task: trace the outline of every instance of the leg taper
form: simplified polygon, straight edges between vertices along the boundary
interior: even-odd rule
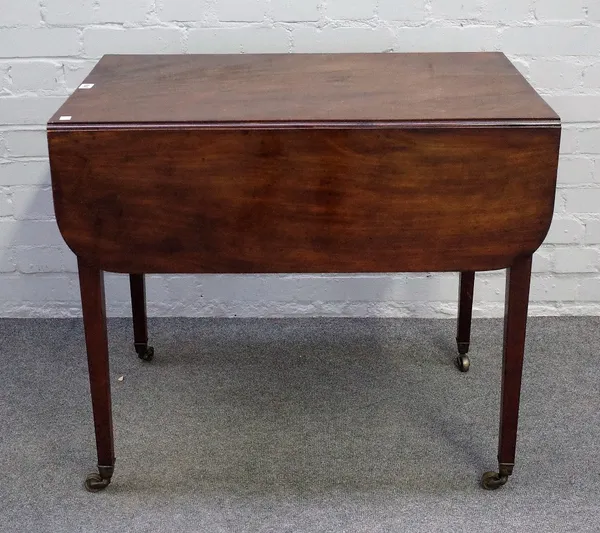
[[[457,366],[461,371],[465,372],[469,371],[470,361],[467,354],[469,350],[471,330],[472,314],[473,299],[475,272],[461,272],[460,276],[459,297],[459,307],[456,339],[459,355],[456,360]]]
[[[113,432],[107,334],[103,274],[99,269],[87,265],[80,259],[78,263],[81,295],[90,384],[95,431],[98,461],[98,473],[90,474],[86,480],[85,485],[86,489],[94,492],[106,488],[110,482],[115,464]]]
[[[154,349],[148,346],[148,337],[147,322],[146,305],[145,282],[143,274],[130,274],[130,286],[132,305],[132,310],[134,334],[134,347],[141,360],[150,361],[154,355]]]
[[[483,487],[487,489],[495,489],[505,484],[513,470],[515,459],[519,406],[526,331],[531,271],[531,255],[517,259],[509,269],[507,279],[505,313],[501,403],[498,458],[499,466],[499,471],[485,473],[482,480]]]

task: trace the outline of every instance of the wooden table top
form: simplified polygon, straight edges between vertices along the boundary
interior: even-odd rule
[[[121,127],[140,125],[145,127],[178,126],[264,127],[343,126],[414,125],[493,122],[504,125],[559,122],[559,118],[502,53],[430,53],[426,54],[272,54],[248,55],[105,55],[85,81],[93,88],[76,90],[49,122],[49,129]]]

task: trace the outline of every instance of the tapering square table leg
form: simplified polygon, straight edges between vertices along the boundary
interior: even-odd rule
[[[145,284],[144,274],[130,274],[130,287],[132,306],[132,310],[134,334],[134,345],[140,359],[147,361],[153,360],[154,352],[153,347],[148,347],[148,339]]]
[[[487,472],[482,479],[482,486],[487,489],[495,489],[505,484],[514,469],[522,373],[523,364],[530,284],[532,257],[528,255],[517,259],[509,269],[507,277],[504,332],[504,340],[501,403],[498,456],[499,466],[499,472]]]
[[[98,473],[93,473],[88,476],[85,482],[86,489],[94,492],[106,488],[111,480],[115,464],[113,432],[107,334],[103,274],[99,269],[86,264],[79,258],[78,264],[83,316],[94,422],[96,439],[98,462]]]
[[[468,372],[470,365],[470,361],[467,355],[469,350],[470,342],[472,315],[473,299],[475,272],[468,271],[460,273],[459,298],[459,306],[456,338],[459,355],[456,359],[457,366],[463,372]]]

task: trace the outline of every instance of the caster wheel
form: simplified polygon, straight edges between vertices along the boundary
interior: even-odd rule
[[[456,359],[456,364],[458,368],[461,372],[468,372],[470,367],[470,360],[468,356],[466,355],[459,355]]]
[[[486,490],[496,490],[506,484],[508,480],[508,476],[502,476],[496,472],[491,471],[483,474],[481,482],[482,487]]]
[[[146,346],[148,347],[140,347],[136,348],[137,353],[139,358],[145,361],[150,361],[153,359],[154,355],[154,348],[150,346]]]
[[[84,484],[85,489],[89,492],[95,493],[106,489],[110,483],[110,479],[104,479],[97,473],[90,473],[86,478]]]

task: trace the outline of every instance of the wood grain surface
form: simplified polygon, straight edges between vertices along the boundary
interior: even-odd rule
[[[352,124],[446,121],[502,121],[559,120],[554,113],[502,53],[431,53],[427,54],[296,54],[226,55],[143,55],[105,56],[84,82],[95,85],[90,89],[76,91],[50,121],[51,128],[68,128],[78,125],[218,124],[293,125],[321,122]],[[71,116],[69,121],[60,121],[60,116]]]
[[[517,256],[532,253],[543,241],[552,219],[560,130],[556,128],[494,128],[472,129],[241,130],[125,130],[52,132],[49,141],[56,217],[64,239],[78,256],[106,271],[209,273],[468,271],[507,268]]]

